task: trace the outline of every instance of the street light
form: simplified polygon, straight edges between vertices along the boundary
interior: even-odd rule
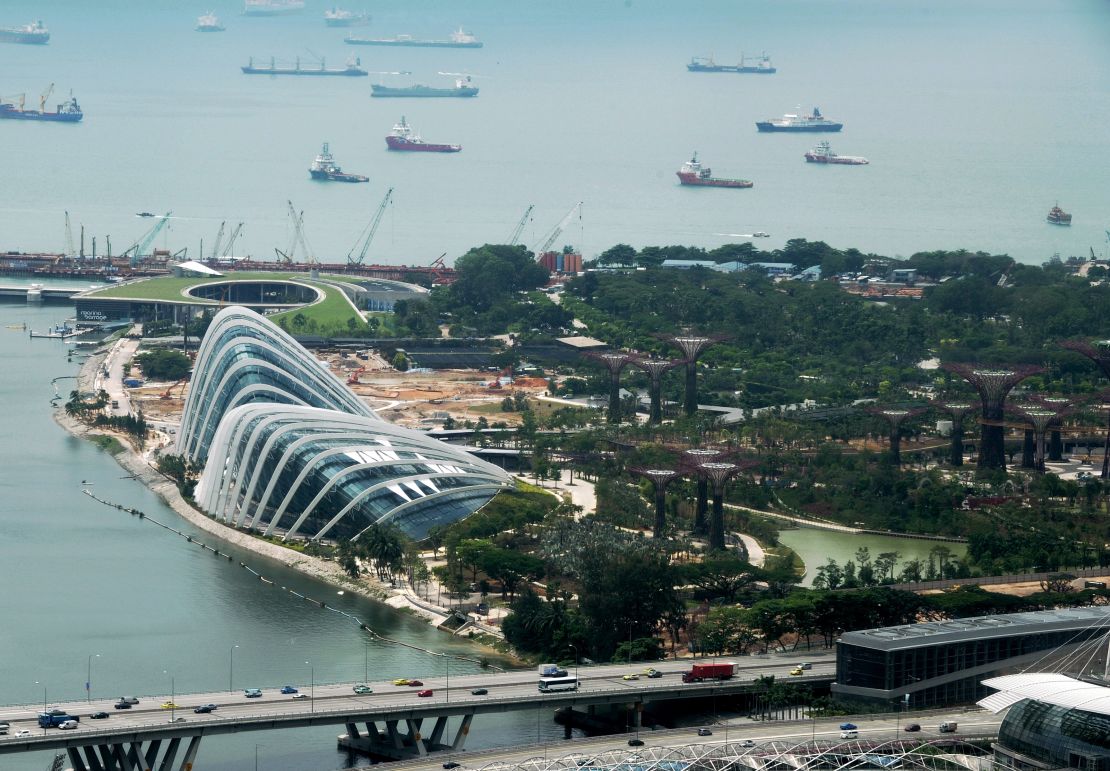
[[[229,659],[229,693],[233,692],[233,674],[234,654],[234,650],[240,647],[237,643],[230,648]]]
[[[303,662],[310,666],[310,702],[311,706],[310,711],[314,713],[314,665],[308,661]]]
[[[175,677],[170,673],[171,685],[170,713],[171,717],[170,722],[174,722],[176,706],[175,701]],[[169,674],[167,670],[163,670],[162,674]]]
[[[579,653],[576,646],[572,643],[567,643],[567,647],[573,648],[575,655],[575,679],[577,684],[578,679],[579,657]]]
[[[87,675],[86,683],[87,701],[91,704],[91,666],[92,658],[96,657],[99,658],[101,654],[90,654],[88,658]]]
[[[47,689],[45,684],[38,681],[33,681],[36,686],[41,684],[43,687],[43,712],[45,713],[47,710]],[[43,726],[44,736],[46,733],[46,725]]]
[[[265,745],[255,744],[254,759],[255,760],[254,767],[255,771],[258,771],[259,766],[258,762],[259,758],[258,755],[258,751],[260,747],[265,747]]]

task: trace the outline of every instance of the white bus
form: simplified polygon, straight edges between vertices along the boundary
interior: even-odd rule
[[[540,692],[548,692],[578,690],[579,684],[577,676],[573,675],[568,676],[554,677],[541,677],[538,686]]]

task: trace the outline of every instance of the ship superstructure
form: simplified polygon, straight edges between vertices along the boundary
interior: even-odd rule
[[[826,164],[855,165],[866,165],[870,162],[865,158],[857,156],[842,156],[832,151],[829,142],[823,140],[813,149],[805,153],[806,162]]]
[[[1058,205],[1054,205],[1050,210],[1046,218],[1047,223],[1064,226],[1070,226],[1072,223],[1072,215],[1064,211]]]
[[[392,131],[385,139],[390,150],[406,151],[452,153],[458,152],[462,149],[460,145],[454,144],[436,144],[427,142],[414,132],[403,115],[400,122],[394,125]]]
[[[330,152],[329,144],[324,142],[320,153],[316,157],[309,169],[312,179],[356,183],[369,181],[369,177],[345,172],[335,163],[334,158]]]
[[[217,16],[214,13],[210,12],[206,14],[198,17],[195,29],[202,32],[220,32],[226,29],[222,26]]]

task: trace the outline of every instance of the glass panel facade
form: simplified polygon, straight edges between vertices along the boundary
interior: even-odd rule
[[[1018,753],[1049,768],[1072,768],[1084,771],[1110,771],[1110,716],[1048,704],[1033,700],[1024,700],[1013,705],[1009,710],[999,730],[998,742],[995,746],[996,757],[1004,761],[1022,761],[1009,753]]]

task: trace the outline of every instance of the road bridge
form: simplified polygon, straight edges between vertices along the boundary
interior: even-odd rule
[[[114,710],[115,699],[49,705],[81,718],[76,730],[38,727],[39,705],[0,707],[0,720],[10,723],[8,736],[0,736],[0,754],[49,750],[66,752],[75,771],[189,771],[194,767],[201,739],[205,736],[321,725],[342,725],[347,732],[339,737],[340,747],[382,759],[412,758],[446,750],[462,750],[476,716],[549,707],[554,710],[602,705],[625,705],[638,720],[645,702],[737,695],[761,691],[760,677],[770,676],[823,688],[832,682],[836,665],[828,656],[798,677],[789,674],[797,662],[779,657],[740,657],[737,676],[728,681],[682,684],[680,673],[689,668],[690,661],[659,662],[654,665],[665,674],[657,679],[624,680],[624,676],[641,671],[643,663],[578,668],[579,691],[539,693],[537,673],[530,671],[429,678],[416,688],[391,681],[368,683],[373,693],[356,695],[353,683],[299,685],[298,699],[270,687],[258,698],[249,698],[242,692],[171,694],[144,697],[129,710]],[[217,704],[215,711],[202,714],[193,711],[203,704]],[[454,734],[447,736],[449,718],[460,719]],[[89,716],[101,710],[111,717],[95,721]]]

